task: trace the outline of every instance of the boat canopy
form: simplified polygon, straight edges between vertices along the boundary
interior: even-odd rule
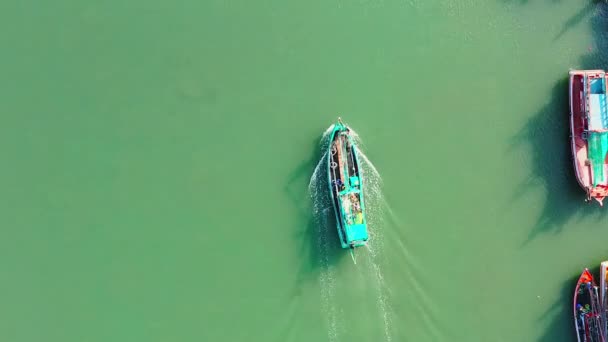
[[[589,122],[589,130],[599,132],[608,131],[608,114],[606,98],[606,94],[589,94],[589,112],[588,116]]]
[[[587,97],[588,105],[587,115],[588,121],[588,130],[590,131],[601,132],[608,131],[608,113],[606,97],[606,90],[605,77],[596,78],[591,78],[587,80],[589,82],[588,87],[588,99]]]
[[[347,239],[350,241],[364,241],[368,239],[367,229],[366,224],[355,224],[347,226],[346,232],[347,234]]]
[[[606,182],[605,171],[605,160],[608,153],[608,112],[606,94],[606,79],[604,73],[588,75],[584,80],[587,95],[586,100],[587,106],[586,110],[588,125],[588,146],[588,156],[591,166],[593,186],[595,187]]]
[[[593,177],[593,183],[594,187],[601,183],[605,183],[605,160],[608,153],[608,132],[589,132],[588,139],[588,153],[590,162],[592,167]]]

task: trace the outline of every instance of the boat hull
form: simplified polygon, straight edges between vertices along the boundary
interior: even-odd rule
[[[342,248],[352,248],[365,245],[368,239],[363,190],[363,182],[360,171],[357,147],[349,128],[340,122],[335,124],[329,137],[329,149],[327,157],[327,168],[330,197],[334,209],[338,234]]]
[[[594,200],[603,206],[603,200],[608,194],[608,187],[600,185],[594,187],[593,180],[593,171],[589,161],[588,148],[588,141],[587,137],[589,124],[585,113],[589,105],[587,102],[587,96],[588,90],[584,80],[600,75],[604,78],[606,77],[603,70],[573,70],[569,72],[569,93],[570,115],[571,146],[573,162],[578,183],[585,191],[587,195],[587,201]]]

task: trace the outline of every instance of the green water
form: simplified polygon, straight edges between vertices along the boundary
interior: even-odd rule
[[[0,340],[13,342],[152,341],[572,341],[571,295],[575,278],[585,266],[595,268],[608,257],[605,209],[586,204],[574,178],[568,148],[566,76],[569,68],[608,68],[607,6],[589,1],[493,0],[218,1],[8,1],[0,2],[0,159]],[[339,115],[360,135],[363,151],[379,172],[366,163],[367,198],[372,238],[369,249],[357,249],[355,263],[338,245],[323,199],[309,197],[321,188],[313,174],[321,154],[318,140]]]

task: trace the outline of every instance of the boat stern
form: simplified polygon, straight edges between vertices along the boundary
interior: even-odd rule
[[[367,227],[366,224],[355,224],[347,226],[346,231],[348,246],[356,247],[365,245],[368,239]]]
[[[594,200],[598,202],[600,206],[603,206],[603,201],[608,195],[608,186],[600,185],[596,186],[598,187],[589,187],[587,191],[588,201]]]

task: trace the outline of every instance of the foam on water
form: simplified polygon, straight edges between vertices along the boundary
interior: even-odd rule
[[[390,207],[382,193],[383,180],[377,169],[361,149],[357,150],[364,182],[364,193],[370,238],[367,248],[369,252],[368,259],[366,263],[370,267],[367,271],[373,278],[377,297],[376,304],[384,325],[384,339],[391,342],[392,322],[393,313],[388,295],[390,287],[386,284],[384,274],[381,265],[387,261],[384,254],[386,237],[384,236],[386,227],[391,223],[395,226],[403,228],[399,218]],[[441,340],[435,320],[436,314],[433,309],[432,300],[416,275],[421,272],[420,267],[410,254],[404,242],[397,236],[390,241],[396,241],[404,255],[403,262],[405,278],[411,284],[409,288],[414,292],[415,296],[422,300],[413,304],[421,314],[422,321],[433,338]],[[351,129],[352,134],[359,147],[364,145],[357,133]],[[389,222],[384,221],[388,213]]]
[[[381,191],[382,179],[376,167],[372,164],[364,153],[359,148],[357,154],[361,163],[362,178],[364,181],[364,191],[366,211],[367,216],[370,239],[366,246],[368,251],[366,258],[366,263],[369,267],[366,272],[371,278],[376,295],[376,306],[383,324],[384,340],[388,342],[392,341],[392,311],[391,307],[384,275],[380,261],[383,256],[384,238],[383,234],[384,224],[384,207],[385,201]],[[360,142],[359,136],[355,134],[355,139]]]
[[[357,152],[361,166],[364,191],[364,196],[370,239],[365,248],[357,249],[355,252],[362,262],[356,262],[356,267],[370,287],[374,296],[377,316],[382,325],[383,336],[382,340],[389,342],[393,340],[393,322],[394,312],[391,306],[390,293],[382,265],[389,261],[384,252],[386,228],[392,226],[403,228],[403,224],[387,203],[382,192],[382,178],[377,169],[361,149],[362,143],[356,132],[350,129],[358,146]],[[335,228],[332,224],[333,211],[329,191],[326,172],[329,141],[328,137],[333,128],[332,124],[323,134],[320,142],[321,158],[315,168],[310,180],[308,188],[312,201],[312,208],[317,231],[318,256],[320,266],[319,283],[321,290],[321,304],[327,328],[327,335],[330,342],[340,341],[343,333],[349,329],[341,318],[345,312],[337,301],[340,281],[337,268],[340,264],[334,264],[330,259],[335,246],[330,239],[337,239]],[[419,313],[420,320],[432,338],[441,339],[437,330],[432,302],[423,285],[415,275],[421,273],[420,267],[411,256],[404,242],[398,236],[398,232],[393,232],[396,247],[403,253],[403,274],[407,280],[409,289],[420,301],[411,304]],[[388,221],[384,221],[388,214]]]
[[[403,256],[399,261],[404,278],[408,284],[407,288],[417,300],[411,303],[412,307],[420,313],[421,322],[425,331],[432,340],[445,340],[446,338],[441,335],[436,318],[438,313],[434,302],[419,276],[424,273],[423,268],[407,247],[407,239],[402,239],[397,232],[407,232],[407,227],[393,210],[380,191],[381,179],[372,177],[376,172],[371,172],[372,178],[366,174],[366,178],[371,178],[371,185],[369,190],[372,203],[372,212],[371,223],[375,225],[370,229],[374,236],[369,246],[374,263],[383,258],[383,242],[389,239],[392,248],[401,252]],[[384,278],[381,273],[377,276],[384,292],[391,288],[384,283]],[[391,313],[390,302],[386,301],[386,297],[379,299],[381,306],[383,298],[387,305],[381,309]],[[384,237],[385,227],[393,226],[396,230],[386,232],[393,235],[389,238]],[[390,314],[385,321],[385,332],[391,331]],[[368,159],[364,156],[362,163],[365,171],[366,165],[371,169],[372,165],[367,164]],[[380,267],[377,271],[381,272]]]
[[[316,166],[309,182],[308,188],[312,201],[313,218],[317,228],[317,243],[321,269],[320,271],[319,280],[321,292],[321,302],[322,310],[325,316],[328,338],[330,342],[339,341],[338,318],[338,310],[335,299],[336,295],[336,283],[334,266],[330,265],[329,258],[330,244],[328,237],[329,222],[328,218],[331,212],[331,204],[329,201],[329,195],[326,183],[326,176],[324,172],[326,166],[327,152],[327,136],[334,126],[330,126],[323,135],[321,142],[321,158]]]
[[[329,341],[331,342],[338,341],[339,334],[338,325],[338,310],[335,299],[336,295],[336,284],[334,267],[329,264],[329,242],[326,237],[327,235],[323,230],[327,228],[327,220],[324,220],[324,224],[320,224],[318,231],[319,237],[318,239],[321,262],[322,267],[319,279],[321,290],[321,301],[322,309],[326,316],[325,318],[328,330],[327,332]],[[328,210],[325,210],[322,214],[324,217]]]
[[[326,185],[328,176],[324,173],[326,166],[329,141],[328,137],[333,128],[333,124],[324,132],[320,144],[322,158],[316,166],[309,183],[309,190],[313,203],[313,215],[318,228],[319,255],[321,267],[320,279],[322,307],[328,328],[328,337],[330,341],[338,341],[340,328],[338,313],[340,311],[336,303],[336,271],[329,261],[330,244],[327,237],[333,235],[328,232],[331,212],[331,203],[329,199],[329,191]],[[370,242],[367,246],[368,253],[364,253],[364,263],[361,270],[370,282],[376,294],[376,305],[380,318],[383,323],[384,341],[391,341],[391,311],[382,269],[379,262],[383,243],[382,235],[383,199],[381,189],[381,177],[376,168],[362,151],[358,149],[358,156],[361,162],[361,171],[364,182],[364,192],[367,218],[370,229]],[[350,129],[357,144],[362,145],[357,133]]]

